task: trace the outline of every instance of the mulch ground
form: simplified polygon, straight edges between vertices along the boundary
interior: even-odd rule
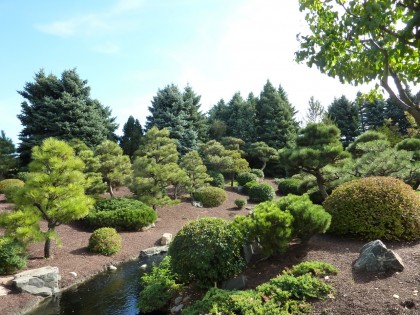
[[[374,315],[399,314],[420,315],[420,300],[417,292],[420,287],[420,242],[406,243],[385,243],[400,255],[405,265],[404,271],[400,273],[367,275],[354,273],[351,266],[357,258],[360,249],[365,242],[328,235],[319,235],[312,238],[307,245],[293,245],[287,253],[250,265],[245,272],[248,279],[248,288],[252,288],[274,277],[284,269],[305,260],[318,260],[333,264],[340,270],[339,275],[329,278],[336,291],[333,299],[315,302],[312,314]],[[30,256],[27,268],[30,269],[48,265],[58,267],[62,277],[60,287],[65,288],[83,281],[104,270],[107,266],[138,257],[140,250],[157,245],[163,233],[171,233],[175,235],[184,224],[191,220],[207,216],[231,219],[238,214],[247,214],[249,210],[237,210],[233,200],[245,197],[228,188],[228,200],[220,207],[207,209],[194,207],[188,202],[183,202],[178,205],[158,208],[158,220],[155,227],[143,232],[120,233],[123,239],[123,248],[119,253],[111,257],[95,255],[88,252],[87,245],[91,231],[85,230],[76,224],[59,226],[57,230],[63,244],[60,248],[54,245],[52,249],[53,257],[49,259],[43,259],[43,244],[34,244],[29,247]],[[23,314],[42,299],[31,295],[15,293],[0,297],[0,314],[10,315]],[[13,205],[5,203],[4,196],[0,195],[0,211],[9,211]],[[117,194],[126,196],[127,190],[122,189]],[[68,273],[77,272],[76,279]]]

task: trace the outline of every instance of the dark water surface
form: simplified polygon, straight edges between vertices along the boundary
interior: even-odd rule
[[[50,298],[38,308],[28,315],[123,315],[131,315],[140,314],[137,307],[139,291],[140,290],[139,281],[142,271],[139,270],[140,262],[137,260],[120,264],[116,271],[108,271],[100,274],[79,286],[65,291],[56,297]]]

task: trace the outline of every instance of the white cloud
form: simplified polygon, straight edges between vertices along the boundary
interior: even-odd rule
[[[143,2],[139,0],[118,0],[114,5],[101,11],[94,13],[82,14],[78,16],[66,19],[54,21],[47,23],[36,24],[35,27],[42,32],[61,37],[67,37],[81,35],[89,36],[95,34],[107,32],[107,33],[116,31],[125,26],[127,22],[123,19],[120,19],[123,14],[130,12],[141,7]]]

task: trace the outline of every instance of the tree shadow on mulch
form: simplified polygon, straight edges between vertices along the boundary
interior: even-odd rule
[[[89,251],[88,247],[82,247],[71,251],[69,252],[73,255],[84,256],[95,256],[98,255]]]

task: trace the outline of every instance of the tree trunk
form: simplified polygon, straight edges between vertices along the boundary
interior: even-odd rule
[[[315,175],[317,184],[319,188],[319,190],[324,200],[328,197],[328,194],[325,187],[324,183],[325,181],[322,175],[318,172]]]
[[[108,191],[110,195],[111,198],[115,197],[114,196],[113,190],[112,186],[110,182],[108,182]]]
[[[50,258],[51,254],[50,249],[51,251],[51,240],[50,235],[54,230],[56,225],[48,224],[48,228],[47,237],[45,241],[44,248],[44,258]]]
[[[267,161],[264,160],[263,162],[263,166],[261,168],[262,171],[264,171],[265,167],[266,169]]]
[[[234,183],[235,173],[232,173],[231,176],[231,187],[235,186],[234,185]]]

